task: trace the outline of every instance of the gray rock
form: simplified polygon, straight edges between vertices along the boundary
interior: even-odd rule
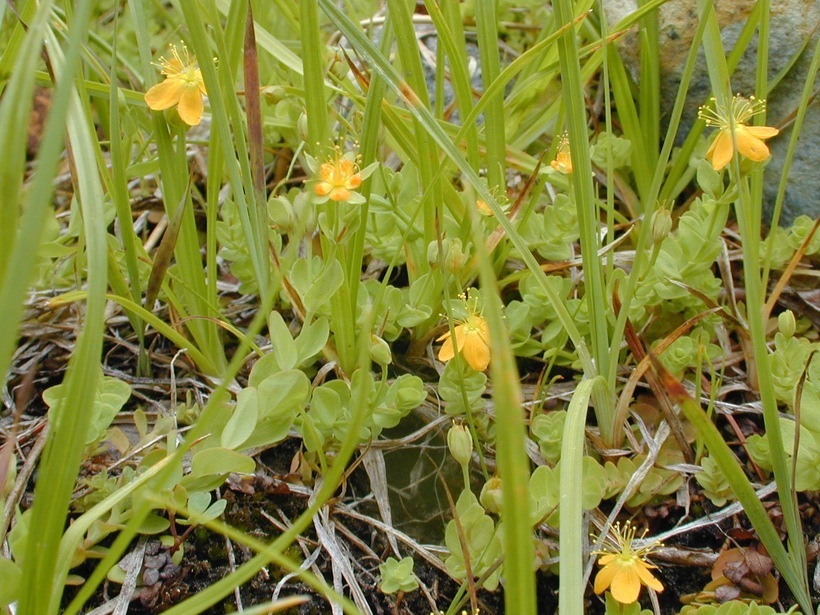
[[[810,68],[811,58],[820,30],[820,4],[815,0],[777,0],[771,3],[768,77],[772,80],[791,63],[794,56],[806,47],[797,61],[767,98],[767,125],[780,126],[794,117]],[[789,176],[780,223],[788,226],[798,215],[805,214],[813,218],[820,217],[820,175],[817,168],[820,152],[820,104],[816,99],[808,109]],[[697,28],[697,0],[671,0],[658,9],[658,17],[661,53],[659,58],[661,73],[661,110],[666,112],[665,120],[673,106],[686,56]],[[755,0],[714,0],[723,42],[727,55],[732,50],[755,4]],[[685,137],[696,118],[698,107],[708,99],[711,90],[702,49],[687,93],[687,103],[677,138]],[[772,157],[765,170],[765,201],[769,213],[774,203],[792,129],[788,123],[779,136],[769,141]],[[732,76],[732,91],[748,96],[754,92],[757,49],[756,33]],[[619,43],[622,56],[636,82],[639,72],[639,50],[637,29],[633,28]],[[604,10],[610,27],[637,9],[635,0],[603,0]]]

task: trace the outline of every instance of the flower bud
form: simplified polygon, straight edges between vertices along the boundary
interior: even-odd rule
[[[286,95],[286,91],[285,88],[279,85],[272,85],[270,86],[265,86],[261,88],[261,94],[267,104],[274,105],[285,99]]]
[[[302,112],[299,116],[297,122],[297,128],[299,136],[302,141],[309,142],[308,118],[306,113]]]
[[[482,488],[479,499],[481,504],[488,512],[496,514],[500,512],[502,504],[502,480],[498,477],[492,477],[486,482]]]
[[[778,315],[778,328],[783,337],[790,338],[794,336],[796,329],[796,322],[794,314],[791,310],[787,310]]]
[[[440,242],[441,248],[442,262],[445,270],[454,273],[461,271],[468,258],[464,251],[461,240],[458,238],[453,239],[445,238]],[[428,246],[427,253],[428,263],[434,267],[438,265],[439,259],[439,241],[431,241]]]
[[[447,435],[447,442],[450,453],[459,464],[463,467],[467,465],[471,461],[473,446],[472,437],[465,425],[461,424],[453,424]]]
[[[651,219],[651,226],[653,243],[657,245],[661,243],[670,233],[673,224],[670,211],[666,207],[661,207],[654,212]]]
[[[386,341],[382,338],[375,335],[371,335],[371,341],[369,353],[372,361],[381,366],[389,365],[392,361],[392,356],[390,348]]]

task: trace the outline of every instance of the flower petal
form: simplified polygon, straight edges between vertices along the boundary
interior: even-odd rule
[[[617,570],[616,565],[610,563],[609,565],[605,565],[597,574],[594,583],[594,590],[596,594],[599,594],[606,590],[611,584],[615,576]],[[602,559],[598,561],[601,563]]]
[[[637,601],[640,591],[641,583],[634,562],[630,563],[620,561],[613,564],[618,567],[610,586],[610,590],[614,599],[623,604],[630,604]]]
[[[617,553],[607,553],[600,556],[598,561],[598,565],[602,566],[606,566],[620,555]]]
[[[179,81],[175,79],[166,79],[160,83],[153,86],[145,93],[144,98],[150,109],[159,111],[167,109],[177,104],[180,100],[183,87]]]
[[[640,561],[635,567],[637,574],[643,584],[657,592],[662,592],[664,588],[663,584],[649,571],[649,566]]]
[[[329,198],[335,202],[340,202],[347,201],[350,197],[350,191],[343,187],[336,187],[329,193]]]
[[[454,345],[449,331],[443,335],[437,341],[445,340],[439,351],[438,358],[441,362],[446,362],[450,360],[454,357]]]
[[[471,331],[464,333],[465,341],[462,349],[462,353],[468,364],[476,371],[484,371],[488,367],[490,360],[490,352],[487,344],[478,331]]]
[[[361,176],[357,173],[350,176],[347,180],[345,185],[347,189],[354,190],[361,186],[362,180]]]
[[[196,81],[198,85],[199,90],[203,95],[207,95],[207,93],[203,78],[199,69],[196,69],[195,74]]]
[[[464,324],[460,324],[454,328],[455,345],[457,352],[461,353],[463,349],[466,342],[468,331]]]
[[[731,134],[728,130],[721,130],[718,134],[711,146],[707,152],[706,157],[716,171],[720,171],[731,161],[734,150]]]
[[[203,97],[197,86],[186,85],[182,90],[179,102],[178,111],[181,118],[185,123],[191,126],[198,125],[201,121],[204,109]]]
[[[778,135],[780,131],[777,128],[765,126],[745,126],[746,130],[753,136],[760,139],[767,139]]]
[[[754,161],[759,162],[767,160],[770,155],[769,149],[762,140],[753,135],[749,128],[744,126],[739,126],[736,132],[736,136],[739,153]]]

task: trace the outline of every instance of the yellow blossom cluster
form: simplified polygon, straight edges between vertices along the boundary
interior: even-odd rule
[[[489,328],[486,321],[477,310],[476,301],[468,300],[467,296],[462,296],[467,313],[467,317],[454,326],[452,331],[448,331],[435,340],[443,342],[438,355],[439,360],[445,362],[451,360],[457,352],[461,354],[469,366],[477,371],[484,371],[488,366],[490,361]]]
[[[558,146],[555,158],[550,164],[553,169],[558,172],[564,174],[571,174],[573,170],[570,145],[568,135],[564,133],[559,137]]]
[[[201,121],[204,110],[203,96],[207,94],[199,66],[195,58],[189,55],[187,48],[183,44],[181,55],[175,45],[170,45],[171,55],[170,59],[161,58],[158,64],[165,79],[152,87],[145,93],[144,97],[147,104],[152,110],[164,110],[176,106],[180,117],[185,123],[191,126],[198,125]]]
[[[315,194],[320,198],[320,202],[331,200],[335,202],[350,202],[354,192],[361,186],[363,178],[355,161],[351,154],[344,154],[321,164],[319,171],[319,180],[314,187]]]
[[[658,568],[647,562],[646,558],[659,544],[649,543],[639,547],[633,547],[636,529],[627,522],[623,530],[618,523],[613,527],[613,536],[607,538],[612,544],[612,549],[596,552],[600,557],[597,564],[603,568],[598,572],[594,582],[594,591],[599,594],[609,588],[614,599],[623,604],[631,604],[637,601],[642,584],[658,593],[664,590],[663,586],[650,570]]]
[[[699,117],[709,126],[713,126],[719,129],[718,133],[706,154],[706,158],[715,170],[721,170],[732,160],[736,145],[738,153],[755,162],[762,162],[769,158],[770,152],[763,140],[776,136],[780,132],[776,128],[765,126],[751,126],[747,124],[753,116],[765,111],[765,101],[753,97],[747,98],[736,95],[728,106],[718,103],[713,97],[710,102],[712,106],[702,106],[699,111]]]

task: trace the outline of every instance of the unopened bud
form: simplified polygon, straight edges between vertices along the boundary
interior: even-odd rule
[[[450,453],[459,464],[463,467],[467,465],[471,461],[473,446],[472,437],[467,427],[461,424],[453,424],[447,435],[447,442]]]
[[[265,86],[261,88],[261,94],[267,104],[272,105],[276,104],[285,98],[286,94],[285,88],[279,85],[274,85],[272,86]]]
[[[482,488],[479,499],[482,506],[490,513],[498,514],[501,510],[502,498],[502,480],[498,477],[492,477],[486,482]]]
[[[654,212],[652,216],[651,226],[653,243],[658,244],[662,242],[670,233],[673,224],[670,210],[664,207],[661,207]]]
[[[437,266],[439,263],[439,245],[441,248],[441,258],[444,269],[450,272],[455,273],[461,271],[468,258],[464,251],[460,238],[445,238],[440,241],[440,245],[438,241],[432,241],[428,244],[427,255],[428,263],[432,266]]]
[[[309,141],[308,120],[307,114],[304,112],[302,112],[299,117],[297,121],[297,128],[299,136],[303,141],[307,142]]]
[[[371,335],[371,342],[369,354],[372,361],[381,366],[389,365],[392,361],[392,356],[390,348],[386,341],[382,338],[375,335]]]
[[[794,314],[791,310],[787,310],[778,315],[778,328],[783,337],[790,338],[794,336],[796,329],[796,322]]]

